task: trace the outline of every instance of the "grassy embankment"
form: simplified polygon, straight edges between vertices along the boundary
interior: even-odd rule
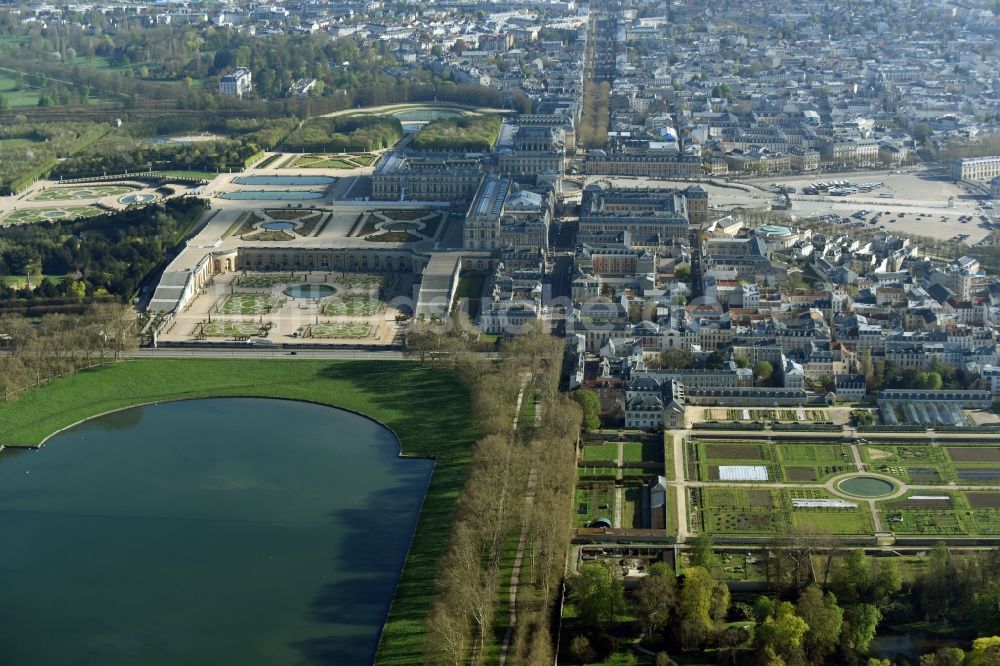
[[[277,360],[152,359],[128,361],[62,379],[22,395],[17,401],[0,405],[0,441],[7,445],[34,446],[57,430],[100,413],[144,403],[207,397],[269,397],[305,400],[350,409],[375,418],[396,432],[406,455],[436,457],[437,464],[426,495],[404,571],[384,631],[377,663],[392,664],[419,664],[423,654],[424,619],[435,592],[437,562],[448,546],[455,500],[464,482],[464,472],[476,433],[469,417],[468,392],[447,376],[408,362],[327,362],[307,360]]]

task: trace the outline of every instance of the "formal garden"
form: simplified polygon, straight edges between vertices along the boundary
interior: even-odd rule
[[[310,325],[307,329],[305,337],[320,338],[328,339],[331,338],[362,338],[367,337],[371,334],[372,328],[370,324],[366,322],[353,321],[355,322],[321,322],[317,324]]]
[[[216,307],[216,314],[233,315],[265,315],[280,307],[281,303],[277,297],[267,293],[236,293],[225,296]]]
[[[299,168],[344,169],[352,169],[370,167],[379,159],[377,154],[364,152],[366,153],[341,153],[337,154],[321,153],[304,154],[293,159],[286,167]]]
[[[0,221],[0,225],[7,226],[21,224],[28,224],[58,220],[69,220],[100,215],[106,212],[99,208],[92,206],[66,206],[55,208],[26,208],[12,212]]]
[[[383,310],[385,305],[378,297],[370,294],[354,295],[349,294],[336,296],[323,304],[323,314],[329,316],[352,316],[369,317],[377,314]]]
[[[260,335],[266,332],[267,326],[254,321],[233,321],[215,320],[210,322],[199,324],[194,332],[195,338],[220,337],[242,339]]]
[[[30,201],[57,201],[90,200],[106,197],[126,195],[140,189],[138,186],[125,184],[88,184],[76,186],[52,186],[38,192],[31,196]]]

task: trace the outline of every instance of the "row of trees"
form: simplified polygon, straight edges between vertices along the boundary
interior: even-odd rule
[[[469,338],[460,332],[441,336],[415,324],[406,337],[409,354],[453,369],[470,390],[482,437],[477,444],[455,512],[456,518],[448,550],[440,566],[438,596],[427,619],[428,638],[424,663],[482,663],[492,637],[499,589],[508,582],[501,576],[501,558],[506,544],[523,532],[525,545],[518,597],[517,623],[508,655],[514,663],[540,664],[553,662],[549,615],[561,582],[571,518],[570,499],[574,483],[573,460],[582,414],[573,402],[558,392],[563,347],[560,341],[537,329],[503,344],[500,361],[494,364],[470,350]],[[518,394],[522,392],[526,401],[537,395],[539,420],[534,439],[521,437],[514,427]],[[525,502],[529,476],[534,475],[533,502]]]
[[[50,315],[43,317],[37,325],[18,315],[5,315],[0,318],[0,334],[5,334],[6,354],[0,356],[0,401],[12,400],[25,390],[56,378],[72,374],[80,370],[115,361],[126,351],[137,346],[134,312],[126,306],[113,303],[93,305],[83,314],[78,316]]]
[[[599,85],[591,80],[585,84],[580,123],[577,132],[577,144],[585,147],[596,148],[602,147],[607,143],[610,111],[610,83],[603,80]]]

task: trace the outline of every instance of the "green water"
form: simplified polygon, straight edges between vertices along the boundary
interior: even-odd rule
[[[302,284],[288,287],[283,292],[291,298],[310,298],[315,299],[330,296],[336,293],[336,289],[328,285],[318,284]]]
[[[449,119],[461,117],[464,115],[461,111],[444,108],[430,108],[428,109],[420,109],[402,110],[394,112],[391,115],[402,122],[427,122],[442,119]]]
[[[860,497],[878,497],[890,494],[895,490],[895,485],[888,481],[873,477],[855,477],[843,481],[838,484],[838,489],[847,494]]]
[[[134,409],[98,418],[52,438],[40,451],[4,451],[0,460],[0,664],[6,666],[234,664],[370,664],[411,536],[432,463],[398,458],[398,443],[389,431],[362,417],[322,406],[277,400],[215,399],[164,404]]]

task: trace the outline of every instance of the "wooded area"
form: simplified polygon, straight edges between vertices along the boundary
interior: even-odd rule
[[[147,207],[74,220],[45,222],[0,228],[0,276],[24,277],[31,284],[19,290],[0,283],[0,310],[24,311],[32,299],[43,300],[33,306],[36,313],[44,312],[44,299],[58,297],[77,299],[110,295],[120,300],[129,299],[150,272],[163,263],[199,220],[207,205],[204,200],[193,198],[177,198]],[[70,276],[55,284],[41,276]]]
[[[134,311],[127,305],[109,303],[91,306],[83,315],[49,315],[42,317],[37,325],[18,315],[5,315],[0,318],[0,334],[4,335],[6,353],[0,356],[0,401],[12,400],[23,391],[54,379],[72,374],[86,368],[117,361],[122,353],[137,346],[137,340],[134,334],[136,321]]]

